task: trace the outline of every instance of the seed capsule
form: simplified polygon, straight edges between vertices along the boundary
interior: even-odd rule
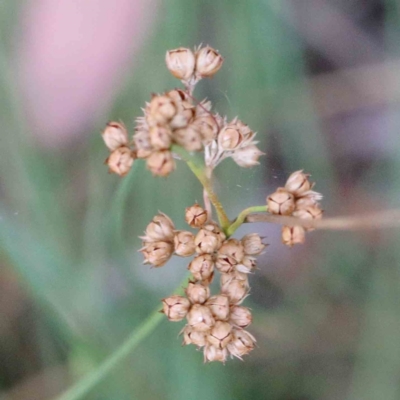
[[[294,196],[283,188],[278,188],[276,192],[267,197],[268,211],[273,214],[285,215],[289,215],[293,212],[295,207]]]
[[[207,211],[202,208],[199,204],[194,204],[193,206],[186,208],[185,217],[186,222],[192,227],[197,228],[202,227],[206,222],[208,218],[208,216]]]
[[[176,103],[177,111],[175,115],[170,122],[170,126],[172,129],[176,129],[183,128],[187,127],[192,120],[193,120],[195,112],[195,108],[190,102],[186,101],[180,101],[182,102]]]
[[[254,257],[248,256],[244,256],[241,262],[235,267],[237,271],[241,272],[242,273],[246,273],[246,274],[254,272],[257,266],[256,258]]]
[[[206,301],[206,305],[208,306],[211,311],[212,315],[218,320],[225,320],[228,318],[230,311],[229,298],[225,295],[216,295],[211,297]]]
[[[152,221],[148,224],[146,228],[145,235],[142,239],[147,242],[161,241],[165,241],[169,242],[173,240],[174,236],[174,231],[175,227],[171,219],[164,213],[160,213],[153,217]]]
[[[206,345],[207,341],[207,332],[201,332],[188,325],[186,325],[182,331],[183,335],[183,343],[181,344],[186,345],[193,344],[199,348],[200,348]]]
[[[229,239],[224,242],[219,250],[217,255],[216,266],[220,272],[224,273],[228,273],[232,271],[237,264],[241,261],[244,256],[244,250],[243,246],[239,240],[235,239]]]
[[[227,295],[229,299],[232,304],[240,304],[244,300],[248,293],[248,281],[239,280],[239,279],[232,278],[232,279],[225,282],[221,287],[221,293]]]
[[[192,304],[202,304],[206,302],[206,301],[210,296],[210,290],[208,286],[198,282],[194,283],[190,281],[185,291],[186,294],[188,298]]]
[[[104,141],[109,150],[113,151],[122,146],[128,146],[128,136],[126,128],[122,123],[114,122],[109,122],[103,132],[102,135]]]
[[[262,243],[262,239],[261,238],[258,234],[254,233],[252,234],[248,234],[243,237],[241,241],[244,248],[244,251],[246,255],[257,255],[261,253],[264,249],[266,245]]]
[[[160,241],[156,242],[151,242],[146,244],[143,248],[139,250],[143,255],[145,259],[143,264],[150,264],[156,267],[160,267],[164,265],[169,259],[172,255],[173,251],[173,247],[171,243]]]
[[[194,304],[191,308],[187,315],[188,324],[194,329],[198,331],[203,332],[208,331],[213,326],[215,322],[210,310],[208,307],[198,304]]]
[[[286,226],[282,227],[282,243],[290,247],[291,247],[296,244],[303,244],[305,241],[305,229],[301,226],[297,226],[291,227]]]
[[[190,79],[194,73],[195,63],[195,57],[193,53],[190,49],[181,47],[180,48],[168,51],[167,50],[166,57],[166,63],[167,67],[174,77],[186,81]]]
[[[120,176],[124,176],[128,174],[133,164],[134,160],[132,155],[132,151],[127,147],[119,147],[111,153],[109,157],[105,161],[109,168],[109,172],[114,173]]]
[[[209,46],[199,49],[196,53],[196,74],[202,77],[209,77],[215,74],[221,67],[223,63],[223,59],[221,55],[214,49]]]
[[[227,348],[225,348],[221,349],[211,345],[207,345],[204,349],[204,362],[208,362],[219,361],[223,363],[225,363],[229,353],[228,352]]]
[[[240,166],[247,168],[255,166],[259,164],[258,160],[261,155],[265,154],[259,150],[255,145],[250,145],[245,147],[235,150],[232,155],[233,160]]]
[[[252,321],[252,315],[250,309],[242,306],[236,306],[238,305],[231,307],[229,319],[230,322],[237,327],[243,329],[250,325]]]
[[[204,253],[213,253],[221,247],[222,242],[225,238],[225,236],[219,228],[215,225],[210,224],[203,227],[196,236],[195,240],[196,248],[196,252],[201,254]]]
[[[177,111],[176,106],[171,98],[165,95],[157,95],[152,98],[147,109],[146,119],[149,125],[152,126],[158,124],[162,125],[167,123],[176,115]]]
[[[173,295],[162,300],[163,306],[163,313],[167,316],[170,321],[178,321],[182,320],[186,316],[190,306],[189,300],[184,297],[176,295]]]
[[[208,342],[213,346],[219,349],[225,348],[231,340],[232,336],[231,334],[232,328],[231,324],[221,321],[216,321],[209,334],[207,337]]]
[[[217,137],[217,135],[219,128],[215,118],[211,115],[207,114],[206,115],[195,118],[192,123],[198,130],[200,132],[202,139],[205,144],[208,144]]]
[[[221,148],[225,150],[231,150],[231,151],[235,149],[240,145],[243,140],[243,138],[241,134],[239,129],[233,124],[234,125],[230,124],[228,125],[222,129],[218,135],[218,143]]]
[[[155,175],[162,176],[166,176],[175,169],[175,163],[172,156],[172,152],[165,150],[157,151],[150,154],[150,155],[147,159],[147,168]]]
[[[291,174],[288,179],[285,185],[285,189],[294,195],[294,196],[298,197],[300,196],[311,189],[313,185],[312,185],[308,179],[310,175],[308,174],[303,173],[303,170],[299,170]]]
[[[193,261],[189,264],[188,268],[191,273],[196,280],[200,281],[204,281],[208,282],[212,278],[214,269],[214,264],[213,257],[209,254],[201,254],[193,259]]]
[[[172,134],[170,129],[164,126],[157,125],[152,127],[151,127],[149,131],[150,142],[152,147],[156,150],[160,150],[167,149],[171,146],[171,136]]]
[[[174,240],[175,253],[179,256],[186,257],[193,255],[195,253],[195,249],[194,236],[191,232],[185,231],[179,231],[175,233]]]
[[[200,133],[195,126],[191,125],[187,127],[175,130],[173,134],[173,137],[176,143],[180,145],[190,152],[194,151],[198,151],[203,148],[202,139]]]
[[[227,347],[230,353],[234,356],[240,359],[245,355],[249,353],[250,351],[254,349],[256,340],[250,333],[244,330],[233,329],[232,334],[232,340]]]

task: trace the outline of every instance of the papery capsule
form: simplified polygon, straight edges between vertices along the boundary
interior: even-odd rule
[[[126,128],[122,123],[116,122],[109,122],[106,127],[102,133],[103,140],[108,148],[113,151],[122,146],[128,146],[128,136]]]
[[[265,154],[259,150],[255,145],[250,145],[245,147],[235,150],[232,155],[233,160],[240,166],[247,168],[252,167],[259,164],[258,160],[261,155]]]
[[[301,196],[303,194],[311,189],[313,185],[311,183],[308,179],[310,175],[303,172],[303,170],[299,170],[291,174],[288,179],[285,185],[285,189],[297,197]]]
[[[254,257],[249,256],[245,255],[239,264],[236,265],[236,270],[242,273],[246,273],[246,274],[254,272],[257,266],[256,258]]]
[[[149,125],[151,126],[159,124],[165,124],[169,122],[176,115],[177,111],[176,105],[172,99],[166,95],[155,95],[151,100],[146,110],[146,119]]]
[[[169,259],[172,255],[173,251],[173,247],[171,243],[161,241],[146,243],[144,247],[139,250],[143,255],[145,259],[143,264],[150,264],[156,267],[160,267],[164,265]]]
[[[259,254],[263,251],[266,246],[262,241],[262,238],[256,233],[251,233],[253,234],[248,234],[244,236],[241,240],[242,244],[243,245],[245,254],[250,255],[257,255]]]
[[[232,304],[239,304],[247,297],[248,291],[248,281],[245,281],[236,279],[232,279],[221,285],[221,293],[227,295],[229,299]]]
[[[219,249],[225,236],[219,228],[214,225],[210,224],[203,227],[196,236],[195,240],[196,248],[196,252],[201,253],[199,254],[206,253],[212,253]]]
[[[133,157],[132,152],[128,147],[119,147],[111,153],[109,157],[105,161],[109,168],[109,172],[114,173],[120,176],[124,176],[128,174],[132,166],[134,161]]]
[[[294,211],[295,205],[294,196],[284,188],[278,188],[277,191],[268,196],[267,199],[268,211],[273,214],[286,215],[290,215]]]
[[[200,281],[204,281],[208,282],[213,275],[214,267],[214,262],[213,257],[209,254],[201,254],[193,259],[191,263],[189,264],[188,268],[191,273],[196,280]]]
[[[173,223],[171,219],[164,213],[160,213],[153,217],[152,221],[146,226],[145,236],[141,238],[146,241],[172,241],[174,238],[174,232],[175,228]]]
[[[207,332],[203,332],[199,331],[188,325],[187,324],[181,332],[183,335],[183,345],[187,345],[192,344],[200,348],[206,345],[207,341]]]
[[[171,139],[172,135],[171,131],[168,127],[164,126],[163,126],[158,125],[151,127],[149,131],[150,142],[152,147],[156,150],[160,150],[167,149],[171,146]]]
[[[189,300],[184,297],[176,295],[173,295],[162,300],[163,308],[162,312],[167,316],[170,321],[179,321],[183,319],[187,315],[190,305]]]
[[[239,328],[243,329],[250,325],[252,321],[252,315],[250,309],[246,307],[240,306],[234,305],[236,306],[231,307],[230,311],[229,320],[232,324]]]
[[[225,150],[229,150],[231,151],[239,147],[239,146],[243,140],[243,138],[241,134],[239,129],[234,125],[230,124],[226,126],[219,132],[218,137],[218,143],[221,148]]]
[[[194,329],[198,331],[207,331],[211,329],[215,322],[210,310],[208,307],[198,304],[194,304],[191,308],[187,315],[187,320],[189,325]]]
[[[282,227],[282,243],[290,247],[291,247],[296,244],[303,244],[305,241],[305,229],[301,226],[295,226],[293,227],[286,226]]]
[[[230,311],[230,305],[228,296],[219,294],[221,295],[216,295],[211,297],[206,301],[206,305],[208,306],[211,311],[212,315],[218,320],[225,320],[228,318]]]
[[[191,303],[196,304],[202,304],[206,302],[206,301],[210,296],[210,290],[208,286],[198,282],[195,283],[190,281],[185,291],[186,294]]]
[[[175,253],[179,256],[186,257],[193,255],[195,253],[195,249],[194,236],[191,232],[185,231],[178,231],[175,233],[174,240]]]
[[[233,329],[232,334],[232,339],[230,343],[229,343],[227,347],[230,353],[234,356],[240,359],[254,349],[256,341],[254,337],[248,332],[244,330]]]
[[[167,150],[159,150],[161,151],[156,151],[152,153],[148,156],[146,165],[149,170],[155,175],[162,176],[166,176],[170,173],[175,169],[175,163],[172,156],[171,152]]]
[[[166,56],[166,63],[167,67],[174,77],[186,81],[190,79],[194,73],[195,63],[195,57],[193,53],[190,49],[181,47],[173,50],[167,51]]]
[[[199,151],[203,148],[202,139],[200,133],[195,126],[191,125],[187,127],[175,130],[173,134],[174,141],[178,144],[183,147],[190,152],[195,151]]]
[[[206,222],[208,218],[208,216],[207,211],[202,208],[199,204],[194,204],[193,206],[186,208],[185,215],[185,219],[186,221],[191,227],[198,228],[202,227]]]
[[[195,118],[192,123],[198,130],[204,143],[207,144],[216,138],[218,133],[219,127],[217,123],[215,118],[211,115],[208,114],[203,116]]]
[[[196,74],[202,77],[209,77],[215,74],[221,67],[223,63],[223,59],[221,55],[214,49],[209,46],[199,49],[196,53]]]
[[[211,345],[206,345],[203,352],[204,356],[204,363],[209,362],[218,361],[220,362],[225,363],[226,360],[229,354],[227,348],[225,348],[221,349]]]
[[[213,346],[217,348],[222,349],[226,347],[231,340],[232,336],[231,334],[232,328],[231,324],[227,322],[220,321],[216,321],[214,326],[211,328],[210,332],[207,337],[208,342]]]
[[[244,256],[244,248],[242,244],[239,240],[231,238],[231,239],[226,240],[222,245],[218,251],[218,255],[226,255],[232,257],[236,262],[237,263],[241,261]]]
[[[172,129],[186,128],[192,121],[194,117],[195,113],[195,108],[190,102],[186,101],[180,101],[182,102],[176,104],[177,108],[177,111],[175,115],[171,120],[169,124]]]

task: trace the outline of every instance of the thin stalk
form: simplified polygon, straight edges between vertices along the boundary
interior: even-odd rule
[[[252,213],[261,212],[267,212],[268,208],[267,204],[262,206],[255,206],[244,209],[237,217],[232,224],[228,227],[226,231],[227,237],[230,237],[245,221],[248,215]]]
[[[203,186],[207,193],[209,199],[213,205],[216,211],[220,225],[225,232],[230,225],[230,221],[226,214],[224,209],[216,194],[213,189],[211,182],[207,176],[205,170],[205,166],[201,164],[184,149],[180,146],[174,145],[172,147],[172,151],[178,155],[183,159],[194,174]]]
[[[80,399],[84,396],[98,384],[121,362],[149,335],[156,328],[163,318],[163,314],[160,311],[160,307],[158,307],[142,322],[138,328],[134,330],[126,340],[105,360],[96,369],[85,376],[69,389],[54,400],[76,400]],[[182,294],[183,290],[182,286],[186,284],[188,277],[185,278],[176,289],[175,294]]]

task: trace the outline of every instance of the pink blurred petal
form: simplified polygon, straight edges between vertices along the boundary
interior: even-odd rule
[[[156,0],[31,0],[25,9],[22,21],[24,29],[21,39],[21,51],[20,55],[21,77],[29,115],[35,131],[41,141],[52,146],[62,145],[81,135],[90,124],[111,101],[119,87],[121,75],[143,43],[155,15]]]

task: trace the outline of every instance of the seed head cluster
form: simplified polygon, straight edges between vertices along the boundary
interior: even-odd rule
[[[248,275],[256,270],[256,256],[260,254],[266,246],[258,234],[248,234],[241,239],[227,238],[218,225],[208,220],[207,211],[197,204],[186,209],[185,220],[193,228],[198,230],[194,232],[176,230],[170,218],[161,213],[155,216],[146,228],[141,251],[144,256],[144,263],[159,267],[165,264],[173,254],[183,257],[194,256],[187,267],[192,276],[185,290],[185,296],[175,295],[163,299],[163,312],[170,321],[180,321],[186,318],[186,324],[182,331],[184,345],[194,344],[197,348],[202,348],[205,362],[218,361],[225,362],[229,355],[239,358],[247,354],[254,348],[256,340],[246,329],[252,321],[252,312],[241,304],[248,295],[250,289]],[[220,278],[220,292],[214,295],[211,294],[210,285],[215,276],[218,271]]]
[[[323,199],[320,193],[313,191],[314,184],[309,181],[309,174],[305,174],[302,170],[298,170],[290,175],[284,187],[279,188],[273,193],[266,198],[268,210],[271,214],[293,216],[302,219],[306,219],[310,220],[322,218],[323,211],[320,207],[319,200]],[[296,244],[303,244],[305,240],[305,232],[313,229],[300,226],[282,226],[282,242],[286,245],[290,247]]]
[[[137,118],[133,140],[129,142],[126,128],[122,123],[111,122],[107,125],[102,134],[105,143],[110,151],[110,155],[106,161],[110,172],[123,176],[127,174],[136,158],[145,160],[147,167],[155,176],[167,176],[176,168],[173,153],[173,145],[178,145],[190,152],[205,150],[205,161],[208,167],[214,167],[225,158],[230,157],[241,167],[251,167],[258,164],[258,159],[263,153],[256,147],[255,134],[248,126],[235,117],[230,123],[227,118],[212,112],[212,103],[205,99],[200,102],[196,101],[192,95],[193,88],[200,79],[213,76],[221,67],[223,63],[223,58],[217,51],[209,46],[204,46],[193,50],[186,48],[180,48],[168,51],[166,55],[166,65],[170,72],[184,83],[186,90],[175,89],[159,94],[154,94],[150,100],[143,109],[143,115]]]

